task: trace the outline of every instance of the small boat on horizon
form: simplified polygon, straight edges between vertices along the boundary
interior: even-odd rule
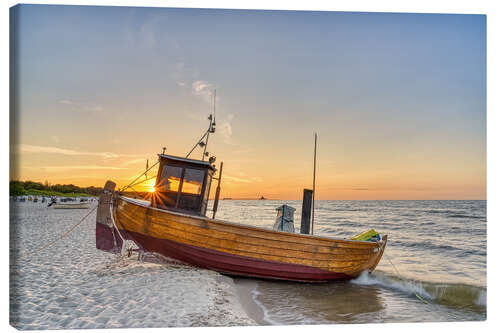
[[[115,191],[116,184],[108,180],[99,199],[96,221],[96,248],[110,253],[121,253],[124,241],[132,241],[138,248],[139,253],[152,252],[196,266],[220,272],[226,275],[307,282],[322,282],[355,278],[365,271],[373,271],[382,257],[387,241],[387,236],[369,241],[337,238],[273,230],[215,219],[219,199],[223,162],[218,169],[214,166],[215,157],[205,160],[208,135],[215,132],[215,119],[211,116],[209,129],[191,151],[198,146],[205,148],[202,160],[165,154],[165,147],[158,157],[158,168],[154,191],[148,200],[133,199],[124,195],[123,191],[134,184]],[[212,179],[218,180],[211,218],[206,216]]]

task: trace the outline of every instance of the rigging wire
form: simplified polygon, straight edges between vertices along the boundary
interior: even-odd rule
[[[128,188],[133,184],[141,177],[155,166],[161,161],[158,160],[157,162],[150,167],[144,172],[140,174],[140,175],[129,184],[122,189],[120,190],[123,191]]]
[[[208,133],[208,131],[206,131],[202,137],[201,137],[190,151],[186,156],[187,159],[194,150],[202,141]]]
[[[157,176],[153,176],[148,178],[147,178],[143,180],[133,184],[134,185],[129,186],[132,188],[132,187],[140,184],[152,179],[155,179],[156,177]]]

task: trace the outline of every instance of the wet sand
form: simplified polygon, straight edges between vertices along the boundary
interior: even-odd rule
[[[264,311],[261,306],[260,307],[254,299],[253,295],[257,287],[257,280],[247,279],[234,278],[233,282],[238,300],[246,314],[259,325],[270,325],[272,324],[264,319],[265,315]]]

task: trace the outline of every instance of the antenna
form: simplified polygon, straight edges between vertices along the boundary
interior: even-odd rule
[[[204,146],[204,149],[202,157],[202,161],[204,161],[205,156],[207,156],[209,155],[206,151],[207,146],[210,133],[214,133],[215,131],[215,119],[216,99],[216,91],[214,88],[214,99],[213,104],[214,102],[214,107],[213,116],[211,113],[208,118],[210,120],[210,124],[208,129]]]
[[[213,123],[214,127],[216,125],[215,121],[216,117],[216,89],[214,89],[214,93],[213,110]]]
[[[204,161],[204,158],[210,154],[205,150],[207,149],[208,141],[210,133],[215,133],[215,125],[216,125],[215,121],[216,99],[216,91],[214,88],[214,105],[213,114],[209,114],[208,120],[210,121],[209,126],[207,130],[204,134],[198,141],[186,156],[187,159],[197,146],[203,147],[204,148],[202,157],[202,161]]]

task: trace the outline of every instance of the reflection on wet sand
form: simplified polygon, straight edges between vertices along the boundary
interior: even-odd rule
[[[252,318],[262,324],[266,323],[273,324],[285,323],[289,325],[302,324],[341,323],[360,322],[356,319],[361,315],[380,312],[384,307],[384,303],[380,295],[380,289],[369,286],[362,286],[354,285],[348,282],[337,282],[318,284],[301,283],[237,278],[234,283],[238,286],[244,286],[259,285],[252,290],[254,302],[263,306],[264,310],[245,309],[258,318]],[[271,317],[268,312],[273,312]]]

